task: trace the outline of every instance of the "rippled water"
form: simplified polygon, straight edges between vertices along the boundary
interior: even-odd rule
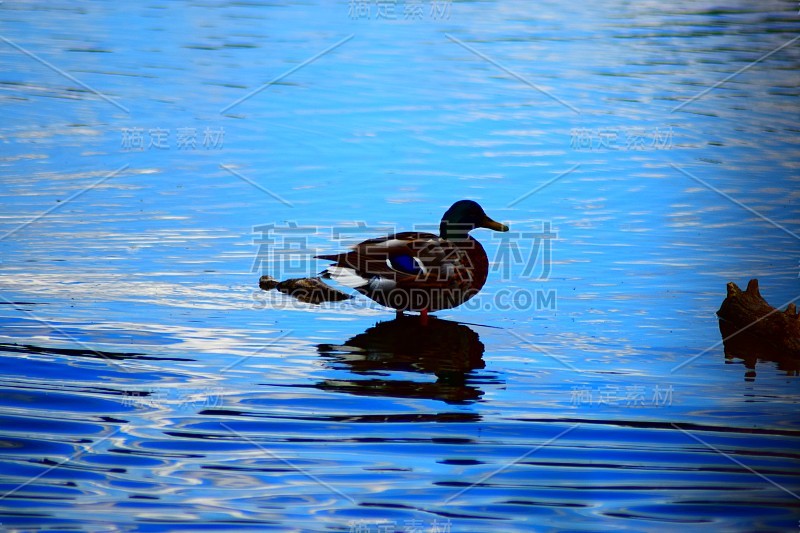
[[[92,3],[11,1],[0,4],[0,115],[0,389],[0,522],[5,529],[161,530],[400,531],[662,530],[703,524],[719,530],[794,530],[799,520],[797,363],[725,358],[715,315],[729,282],[759,278],[765,299],[779,307],[800,296],[800,175],[798,171],[798,16],[796,3],[611,2],[574,5],[552,2],[418,2],[361,3],[277,2]],[[349,241],[437,223],[447,205],[463,197],[478,199],[492,217],[511,225],[510,237],[477,230],[495,268],[476,303],[438,314],[427,327],[360,300],[314,307],[257,289],[258,275],[306,276],[323,268],[308,255],[343,250]]]

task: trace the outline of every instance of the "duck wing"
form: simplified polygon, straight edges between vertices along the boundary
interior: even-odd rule
[[[367,240],[355,246],[351,252],[316,257],[329,260],[335,263],[326,269],[322,276],[332,278],[344,285],[364,291],[377,290],[387,290],[397,287],[409,288],[418,287],[450,287],[457,286],[470,279],[470,261],[468,255],[458,246],[431,233],[413,232],[402,232],[385,237]]]

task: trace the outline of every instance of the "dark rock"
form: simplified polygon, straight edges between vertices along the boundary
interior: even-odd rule
[[[267,291],[276,288],[279,282],[272,277],[267,275],[263,275],[259,280],[259,287],[263,290]]]
[[[279,292],[290,295],[303,303],[320,304],[326,302],[333,302],[340,301],[352,298],[352,296],[332,288],[317,277],[309,278],[298,278],[288,279],[280,282],[269,276],[262,276],[259,281],[259,287],[264,290],[268,290],[277,289]]]

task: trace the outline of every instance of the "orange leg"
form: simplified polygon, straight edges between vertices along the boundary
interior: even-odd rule
[[[420,317],[420,322],[422,326],[427,326],[428,324],[428,310],[424,308],[421,312]]]

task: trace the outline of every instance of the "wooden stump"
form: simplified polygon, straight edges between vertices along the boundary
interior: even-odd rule
[[[760,359],[778,362],[779,368],[796,372],[800,366],[800,316],[794,303],[789,304],[785,310],[781,311],[768,304],[759,292],[758,279],[751,279],[748,284],[747,288],[744,292],[733,282],[727,283],[727,296],[717,313],[726,356],[743,358],[748,368],[754,368],[756,360]]]

